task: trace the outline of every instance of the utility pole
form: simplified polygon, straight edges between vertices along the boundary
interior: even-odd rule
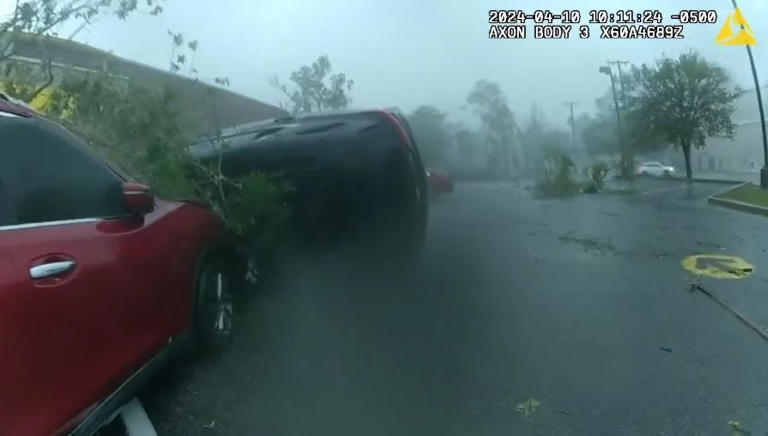
[[[768,136],[766,130],[765,117],[760,86],[752,52],[750,45],[745,45],[748,55],[755,85],[756,95],[758,101],[758,105],[760,118],[760,123],[762,131],[762,143],[764,155],[764,165],[761,169],[760,185],[763,189],[768,188]],[[730,0],[735,10],[739,10],[735,0]],[[741,30],[744,30],[744,24],[740,25]]]
[[[608,66],[601,66],[599,69],[600,72],[609,76],[611,81],[612,92],[617,120],[619,142],[620,148],[622,172],[626,172],[629,168],[626,168],[627,162],[627,157],[626,148],[624,142],[621,118],[615,84],[615,80],[612,69]],[[622,175],[626,176],[629,174],[624,174]]]
[[[606,61],[610,65],[616,65],[618,69],[619,75],[619,80],[621,88],[623,109],[626,110],[627,106],[626,93],[621,66],[629,64],[629,61],[616,60],[614,61]]]
[[[570,107],[570,120],[572,135],[572,147],[575,153],[576,149],[576,130],[575,125],[574,106],[578,102],[571,101],[567,101],[562,103]]]

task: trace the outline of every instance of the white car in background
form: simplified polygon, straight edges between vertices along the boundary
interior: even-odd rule
[[[637,174],[641,175],[664,176],[675,176],[675,168],[672,166],[668,166],[664,165],[659,162],[646,162],[639,165],[637,169]]]

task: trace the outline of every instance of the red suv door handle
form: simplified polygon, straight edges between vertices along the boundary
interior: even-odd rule
[[[66,272],[71,270],[75,266],[75,262],[67,260],[65,261],[57,261],[43,264],[31,267],[29,271],[30,278],[35,280],[40,279],[55,277]]]

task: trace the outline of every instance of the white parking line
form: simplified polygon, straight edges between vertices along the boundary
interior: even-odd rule
[[[143,407],[137,398],[135,398],[122,407],[120,413],[128,435],[131,436],[158,436],[150,420]]]

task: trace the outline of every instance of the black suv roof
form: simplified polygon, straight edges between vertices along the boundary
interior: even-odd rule
[[[200,137],[191,145],[190,150],[195,157],[202,158],[208,158],[220,153],[223,148],[233,150],[243,146],[254,146],[260,143],[266,145],[276,145],[284,140],[292,139],[299,136],[322,134],[326,137],[353,135],[364,131],[379,124],[388,117],[401,128],[408,129],[402,125],[402,120],[396,115],[384,110],[346,110],[342,111],[325,112],[273,119],[240,125],[221,130],[217,135],[204,135]],[[291,144],[290,140],[284,143]]]

